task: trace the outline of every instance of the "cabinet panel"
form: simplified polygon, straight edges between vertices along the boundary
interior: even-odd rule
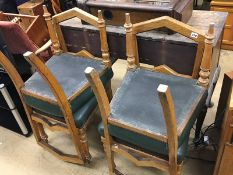
[[[226,23],[226,25],[224,31],[222,47],[224,49],[233,50],[233,2],[226,1],[222,0],[212,0],[211,5],[211,10],[215,11],[228,12],[228,17]]]
[[[229,41],[233,41],[233,26],[231,26],[229,27],[224,29],[224,32],[223,39]]]
[[[233,145],[231,144],[226,144],[224,150],[222,160],[220,166],[218,175],[230,175],[233,171],[233,161],[232,157],[233,153]]]

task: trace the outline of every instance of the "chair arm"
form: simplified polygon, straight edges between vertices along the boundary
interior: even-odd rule
[[[52,44],[51,40],[47,40],[49,41],[47,42],[41,47],[37,50],[36,50],[35,54],[37,55],[44,51],[48,49]]]

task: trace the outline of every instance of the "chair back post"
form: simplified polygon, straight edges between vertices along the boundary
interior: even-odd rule
[[[31,108],[25,104],[21,91],[21,89],[24,85],[24,83],[21,77],[16,69],[12,64],[8,58],[0,51],[0,62],[1,66],[2,66],[9,76],[15,87],[19,95],[20,99],[22,103],[28,119],[35,137],[36,141],[39,142],[41,138],[39,132],[38,128],[32,123],[35,121],[32,121],[30,115],[31,117],[32,112]]]
[[[111,67],[111,62],[110,58],[108,45],[107,42],[107,37],[106,30],[105,19],[104,21],[103,16],[101,10],[98,10],[98,25],[100,33],[101,50],[102,54],[103,61],[104,65],[109,66],[107,67]]]
[[[126,52],[128,65],[127,69],[130,70],[132,70],[136,68],[137,66],[136,67],[136,62],[135,51],[137,51],[135,47],[136,44],[135,43],[136,40],[133,40],[134,35],[133,32],[133,26],[131,22],[130,15],[131,14],[127,13],[125,14],[126,20],[126,21],[124,25],[124,26],[126,30]]]
[[[206,37],[204,45],[205,45],[204,50],[203,56],[200,68],[199,76],[200,76],[198,80],[198,84],[205,87],[208,87],[209,83],[210,72],[211,68],[212,54],[213,50],[214,36],[214,23],[212,23],[209,25],[208,34],[207,32]]]
[[[166,125],[167,135],[168,142],[169,158],[169,170],[170,174],[173,174],[175,172],[177,172],[177,159],[178,141],[177,128],[175,111],[174,107],[174,103],[171,95],[170,88],[166,85],[160,84],[157,90],[161,104],[163,111],[165,121]]]
[[[51,41],[53,46],[54,52],[54,54],[58,55],[63,51],[60,48],[60,44],[56,34],[54,31],[54,28],[52,20],[51,15],[48,11],[47,7],[44,4],[43,6],[44,13],[43,17],[44,17],[47,24],[48,29]]]
[[[80,136],[79,132],[76,127],[72,112],[71,107],[66,96],[64,91],[60,85],[57,80],[52,73],[47,67],[34,53],[30,52],[26,52],[24,55],[24,56],[26,59],[38,72],[48,85],[53,93],[62,112],[64,116],[65,121],[69,130],[71,134],[72,139],[75,143],[75,145],[79,145],[80,148],[82,144],[80,140]],[[78,149],[75,150],[79,153],[77,154],[81,155],[84,159],[85,156],[83,152],[79,152],[81,151]]]
[[[98,102],[99,108],[101,115],[104,126],[105,139],[109,137],[108,128],[108,118],[110,115],[110,105],[107,94],[106,93],[105,89],[100,79],[99,75],[94,68],[88,67],[87,69],[86,67],[85,73],[86,77],[91,85],[91,86],[96,97]]]

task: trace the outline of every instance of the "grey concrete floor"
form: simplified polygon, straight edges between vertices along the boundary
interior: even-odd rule
[[[26,138],[10,131],[4,128],[0,127],[0,175],[52,175],[50,174],[59,175],[107,175],[108,171],[107,164],[100,139],[97,132],[97,124],[93,124],[89,129],[88,134],[88,139],[90,146],[90,151],[93,158],[91,163],[85,166],[81,166],[61,161],[36,144],[36,142],[33,136]],[[205,123],[207,125],[213,122],[215,115],[220,92],[223,73],[233,70],[233,52],[223,50],[221,53],[220,64],[222,68],[220,77],[218,82],[212,99],[215,104],[215,106],[208,111]],[[214,163],[205,161],[190,159],[185,159],[183,175],[211,175],[214,167]],[[137,167],[122,157],[116,156],[116,163],[119,170],[128,175],[160,175],[167,174],[153,168],[143,168]],[[71,153],[75,152],[69,136],[60,132],[52,133],[48,132],[50,136],[50,142],[59,147],[63,150]],[[113,67],[114,73],[114,77],[112,81],[113,89],[113,93],[118,88],[126,71],[126,61],[122,60],[118,60]]]

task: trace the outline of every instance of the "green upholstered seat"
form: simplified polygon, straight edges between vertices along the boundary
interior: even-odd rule
[[[155,135],[162,135],[167,137],[166,131],[165,120],[163,116],[162,107],[156,90],[159,84],[164,84],[169,86],[170,88],[174,103],[176,116],[178,135],[178,143],[179,147],[178,152],[178,161],[181,162],[184,156],[185,151],[187,147],[190,131],[203,106],[204,106],[207,95],[206,89],[197,85],[197,80],[159,73],[145,70],[138,69],[135,71],[128,71],[123,80],[121,87],[118,89],[111,102],[111,114],[109,118],[110,123],[109,126],[109,133],[116,139],[143,150],[152,153],[166,157],[168,154],[168,146],[166,142],[160,140],[156,140],[146,134],[140,133],[131,128],[135,128],[144,132],[142,133],[149,133]],[[103,129],[100,125],[99,130],[103,135]],[[120,126],[123,125],[130,127],[126,129]]]
[[[56,55],[46,62],[46,66],[48,67],[60,84],[64,91],[71,106],[75,121],[78,128],[81,128],[87,119],[90,114],[97,105],[97,102],[93,93],[85,76],[84,71],[86,67],[90,66],[94,67],[100,73],[103,84],[107,87],[113,75],[112,68],[107,68],[103,65],[101,60],[90,59],[72,55],[72,54],[63,53],[63,54],[56,56]],[[63,118],[62,112],[57,103],[56,99],[45,80],[36,72],[25,83],[25,85],[22,89],[23,96],[27,104],[32,107],[36,110],[42,113],[56,117]]]

